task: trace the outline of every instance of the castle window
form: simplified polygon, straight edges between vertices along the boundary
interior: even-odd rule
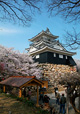
[[[47,40],[50,41],[50,39]]]
[[[39,55],[36,55],[36,59],[40,58],[39,57]]]
[[[56,57],[56,53],[54,53],[53,56]]]
[[[59,58],[63,58],[63,55],[59,55]]]
[[[68,59],[67,55],[66,58],[67,59]]]

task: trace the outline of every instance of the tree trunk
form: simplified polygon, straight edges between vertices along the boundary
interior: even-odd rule
[[[75,111],[75,114],[80,114],[80,111],[73,105],[71,101],[70,102],[72,106]]]
[[[69,97],[67,92],[66,100],[67,102],[66,101],[67,106],[66,110],[66,114],[69,114]]]
[[[78,97],[78,109],[80,112],[80,97]]]

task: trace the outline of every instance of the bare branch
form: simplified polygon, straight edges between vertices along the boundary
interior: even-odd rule
[[[63,15],[65,19],[69,19],[69,21],[71,22],[71,21],[75,21],[75,20],[77,21],[78,20],[80,19],[80,0],[74,0],[74,1],[73,0],[50,0],[50,1],[48,0],[47,8],[48,7],[48,12],[50,12],[50,14],[54,14],[55,13],[55,11],[57,12],[56,14],[60,14]],[[76,13],[76,14],[75,14]],[[75,16],[74,16],[75,15]]]
[[[75,29],[74,27],[73,29],[73,33],[69,32],[70,31],[65,31],[66,33],[66,35],[64,35],[64,39],[62,43],[63,45],[69,49],[76,50],[74,49],[80,48],[80,31],[78,34]]]
[[[14,1],[6,0],[0,0],[0,10],[1,14],[0,17],[0,21],[2,19],[11,21],[22,24],[23,25],[29,25],[29,24],[32,20],[33,15],[35,11],[39,11],[40,13],[40,9],[38,3],[42,0],[37,1],[37,0],[32,1],[34,0],[19,0],[21,1],[17,0],[12,0]]]

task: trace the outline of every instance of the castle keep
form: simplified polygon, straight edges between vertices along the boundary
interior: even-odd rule
[[[73,60],[72,56],[76,54],[75,52],[70,52],[65,49],[59,41],[60,40],[57,40],[59,36],[56,36],[51,33],[47,27],[46,31],[43,30],[38,34],[34,37],[28,40],[32,42],[33,43],[31,43],[29,48],[27,48],[28,54],[32,56],[35,61],[35,62],[39,62],[39,66],[43,69],[44,77],[48,78],[52,84],[53,82],[54,84],[54,78],[57,79],[55,78],[59,78],[59,76],[61,76],[68,72],[75,72],[76,70],[74,66],[76,65],[75,61]]]

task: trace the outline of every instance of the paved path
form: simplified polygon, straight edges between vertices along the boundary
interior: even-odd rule
[[[21,106],[22,104],[19,105],[19,107],[17,107],[17,105],[19,101],[17,101],[13,99],[7,97],[1,94],[0,97],[0,114],[4,114],[8,114],[11,109],[14,113],[14,111],[12,106],[13,105],[11,104],[16,104],[16,107],[15,106],[15,105],[14,106],[15,108],[20,108],[19,110],[22,111]],[[50,94],[46,94],[50,97],[50,107],[52,104],[59,113],[59,105],[56,105],[56,99],[54,93]],[[75,114],[74,110],[72,108],[70,104],[69,106],[69,114]],[[37,97],[36,99],[36,97],[32,97],[32,99],[34,102],[35,104],[36,102]],[[64,91],[61,91],[60,94],[64,93]],[[43,102],[40,101],[39,103],[41,104]],[[4,104],[4,102],[5,102],[5,103]],[[3,112],[4,112],[5,113],[3,113]],[[16,114],[17,114],[17,113],[16,112]],[[19,113],[18,112],[18,114],[19,114]]]
[[[56,105],[56,101],[55,94],[51,93],[53,94],[47,94],[50,98],[50,105],[54,105],[55,108],[58,112],[59,110],[60,105]],[[74,110],[70,104],[69,105],[69,114],[75,114]],[[63,93],[66,94],[64,93],[66,92],[62,91],[61,90],[60,95]]]
[[[59,109],[60,105],[57,105],[56,102],[55,94],[54,93],[48,94],[47,94],[50,98],[49,104],[51,105],[49,106],[52,106],[52,104],[59,113]],[[69,114],[75,114],[74,110],[70,104],[69,105]],[[32,99],[34,102],[35,104],[36,102],[36,97],[32,97]],[[62,91],[58,93],[60,93],[61,96],[62,93],[66,94],[64,93],[66,92]],[[43,103],[41,102],[43,101],[39,101],[39,104]]]

